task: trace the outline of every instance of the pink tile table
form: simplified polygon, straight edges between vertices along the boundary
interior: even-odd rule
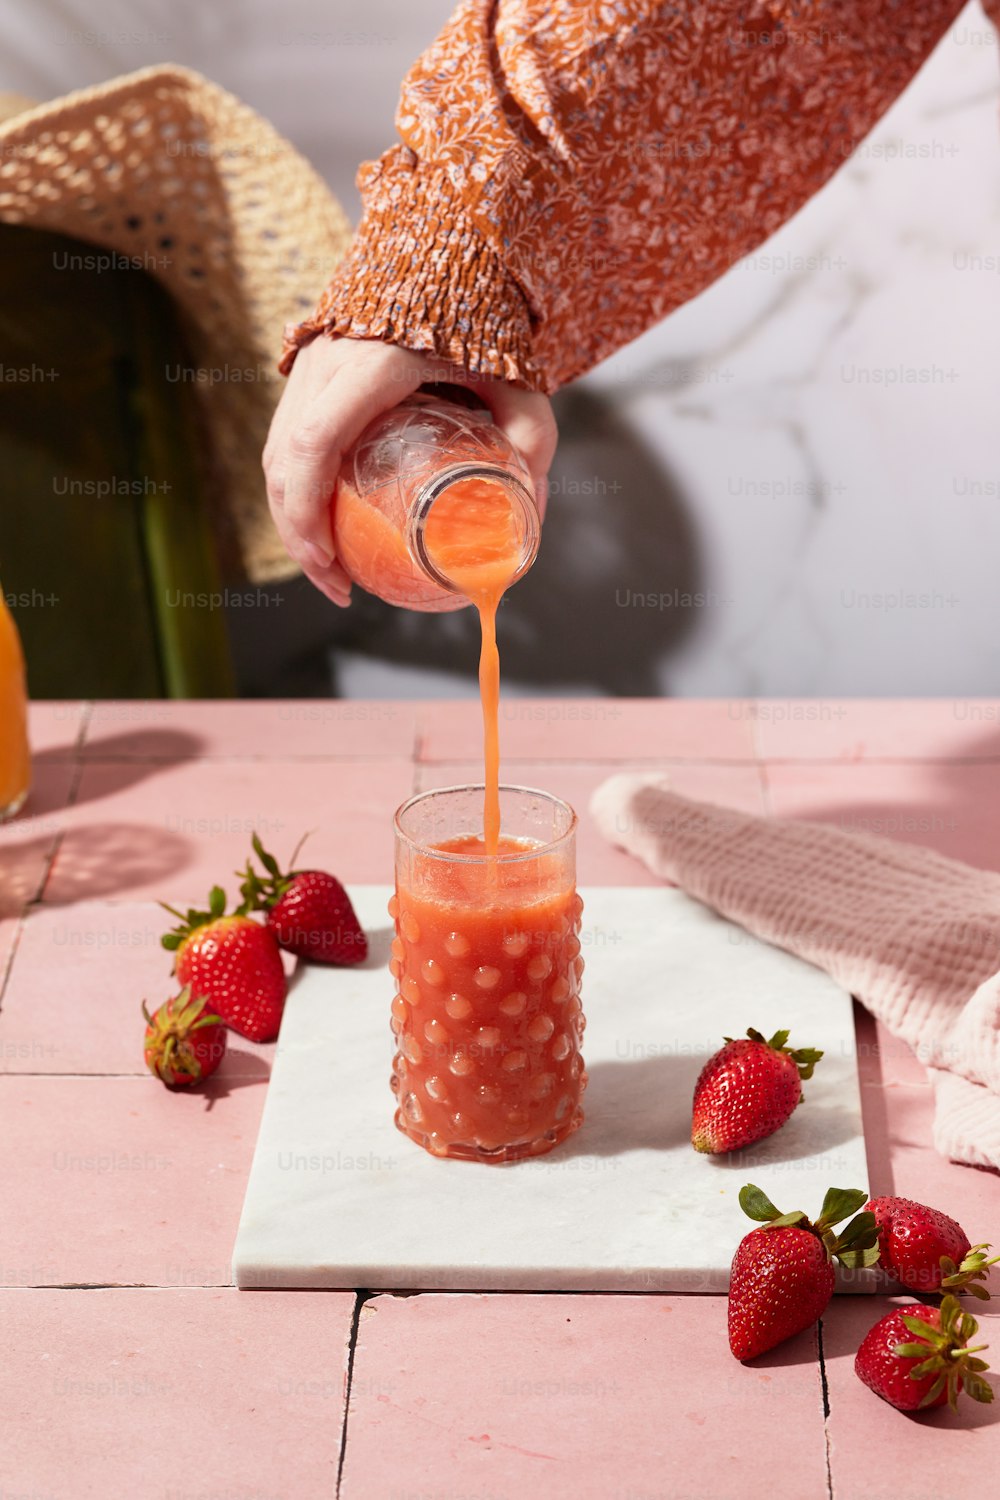
[[[821,1327],[744,1368],[727,1354],[724,1299],[692,1296],[482,1295],[236,1292],[228,1264],[274,1050],[234,1040],[223,1069],[202,1093],[170,1094],[142,1070],[139,1001],[164,999],[170,984],[157,898],[195,902],[214,878],[230,884],[255,828],[282,855],[310,828],[310,855],[358,883],[391,878],[390,812],[411,791],[478,774],[479,707],[472,703],[35,703],[36,790],[22,817],[0,830],[0,1151],[6,1203],[0,1221],[0,1400],[4,1413],[0,1495],[66,1500],[321,1500],[750,1500],[775,1494],[794,1500],[950,1500],[989,1488],[1000,1461],[1000,1411],[908,1420],[877,1401],[853,1377],[852,1351],[887,1299],[839,1299]],[[1000,705],[984,702],[729,703],[508,700],[502,723],[506,777],[566,794],[581,811],[581,879],[608,884],[647,883],[648,873],[599,838],[585,815],[588,793],[615,767],[663,765],[679,791],[743,808],[873,827],[1000,869]],[[930,1095],[922,1069],[899,1043],[862,1014],[859,1037],[871,1178],[878,1189],[932,1198],[980,1237],[1000,1241],[1000,1182],[941,1160],[930,1147]]]

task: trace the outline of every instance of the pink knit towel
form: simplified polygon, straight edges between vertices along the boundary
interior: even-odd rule
[[[855,996],[897,1036],[909,1044],[928,1069],[935,1096],[934,1145],[944,1156],[967,1164],[1000,1168],[1000,875],[971,868],[932,851],[819,824],[758,817],[683,798],[672,792],[663,776],[619,774],[599,786],[590,806],[599,828],[612,842],[639,857],[654,871],[752,933],[819,966]]]

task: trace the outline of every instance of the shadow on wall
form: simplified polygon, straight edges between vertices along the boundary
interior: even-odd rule
[[[614,408],[596,394],[578,389],[559,394],[554,401],[561,437],[550,480],[551,490],[542,548],[534,568],[506,599],[501,616],[502,666],[507,679],[551,691],[591,689],[614,695],[655,695],[659,690],[658,666],[690,631],[697,610],[684,606],[683,597],[698,591],[701,570],[695,534],[677,483]],[[440,617],[397,610],[358,592],[356,602],[330,638],[332,645],[400,665],[426,666],[475,680],[478,656],[478,623],[470,610]]]

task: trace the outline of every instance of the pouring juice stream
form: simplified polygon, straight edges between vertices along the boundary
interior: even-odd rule
[[[426,550],[441,574],[452,580],[478,611],[482,638],[479,673],[484,732],[484,842],[487,855],[497,855],[500,830],[499,779],[499,655],[496,638],[496,616],[500,600],[518,572],[521,544],[508,496],[500,487],[485,480],[470,480],[454,485],[437,500],[428,516],[425,529]]]

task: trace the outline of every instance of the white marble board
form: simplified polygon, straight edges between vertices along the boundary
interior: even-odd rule
[[[395,1129],[389,1078],[391,1060],[388,886],[352,889],[360,919],[373,938],[367,966],[357,969],[299,968],[285,1012],[234,1252],[234,1276],[239,1287],[302,1288],[724,1291],[733,1250],[749,1226],[736,1197],[747,1180],[762,1186],[781,1209],[816,1213],[827,1186],[867,1186],[851,998],[822,972],[751,937],[672,888],[585,888],[583,1004],[588,1020],[584,1052],[590,1076],[583,1128],[546,1157],[501,1167],[432,1158]],[[794,1116],[776,1136],[731,1157],[711,1158],[694,1152],[689,1142],[691,1095],[697,1072],[725,1035],[741,1035],[750,1024],[766,1033],[790,1027],[792,1044],[823,1047],[825,1055]]]

